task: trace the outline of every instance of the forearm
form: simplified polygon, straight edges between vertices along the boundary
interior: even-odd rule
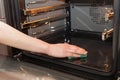
[[[45,42],[32,37],[28,36],[24,34],[19,31],[18,31],[10,26],[2,22],[0,22],[0,43],[8,45],[14,47],[21,49],[27,50],[30,51],[37,52],[46,53],[46,52],[48,49],[49,44]]]
[[[69,56],[80,57],[80,55],[74,53],[86,54],[87,52],[87,51],[79,47],[73,45],[65,44],[49,44],[43,41],[29,36],[24,34],[21,32],[2,22],[0,22],[0,43],[5,44],[9,46],[15,47],[21,49],[31,51],[33,52],[44,53],[51,56],[56,57],[65,57]]]

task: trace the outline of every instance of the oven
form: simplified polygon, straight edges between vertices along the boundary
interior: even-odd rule
[[[55,58],[41,54],[42,55],[36,55],[31,52],[20,50],[19,52],[15,51],[16,53],[12,56],[16,56],[21,60],[33,63],[39,65],[47,67],[53,69],[61,71],[78,76],[84,77],[88,79],[97,80],[119,80],[120,63],[119,40],[119,31],[120,23],[119,25],[120,17],[120,1],[118,0],[65,0],[14,0],[5,0],[6,4],[7,4],[7,8],[5,8],[9,10],[9,14],[10,15],[6,14],[8,16],[9,24],[13,26],[17,29],[23,32],[28,35],[36,38],[41,39],[50,43],[68,43],[76,45],[85,48],[88,52],[87,60],[86,58],[85,60],[78,58],[71,58],[73,59],[65,58],[60,58],[62,59]]]

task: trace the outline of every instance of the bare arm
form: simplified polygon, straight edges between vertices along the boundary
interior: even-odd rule
[[[44,53],[51,56],[57,57],[61,57],[74,56],[79,56],[73,53],[84,53],[82,54],[88,53],[85,50],[76,46],[67,44],[50,44],[38,39],[34,38],[22,33],[23,32],[21,32],[6,24],[2,22],[0,22],[0,43],[10,46],[25,50],[36,52],[40,53]]]
[[[48,47],[50,45],[47,43],[42,41],[26,35],[20,32],[6,24],[5,24],[2,22],[0,22],[0,43],[1,43],[14,47],[22,49],[31,51],[36,52],[43,52],[44,53]]]

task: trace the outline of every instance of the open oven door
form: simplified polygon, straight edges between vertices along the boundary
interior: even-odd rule
[[[63,36],[59,41],[55,42],[55,43],[62,42],[68,42],[75,45],[85,48],[88,52],[87,59],[83,60],[79,58],[75,58],[71,59],[65,58],[59,59],[44,55],[36,55],[32,53],[34,52],[21,51],[21,57],[19,57],[21,60],[48,67],[52,69],[54,69],[58,70],[78,76],[84,77],[88,79],[99,80],[117,80],[117,78],[120,66],[119,61],[120,57],[119,50],[119,31],[120,23],[119,25],[120,19],[120,1],[118,0],[88,0],[65,0],[55,0],[52,2],[57,1],[53,5],[51,6],[56,5],[52,8],[56,7],[56,6],[60,9],[51,9],[51,7],[47,9],[48,11],[39,12],[39,10],[34,13],[32,13],[33,8],[36,8],[36,6],[38,6],[38,4],[43,3],[38,7],[44,6],[43,4],[46,4],[46,1],[48,1],[48,4],[50,4],[52,0],[43,0],[43,2],[38,1],[40,0],[36,0],[34,1],[39,3],[37,4],[35,3],[30,0],[11,0],[11,5],[14,9],[13,12],[16,11],[16,18],[18,19],[16,24],[18,24],[16,28],[20,30],[31,36],[39,38],[44,40],[48,39],[48,43],[51,36],[51,31],[53,31],[52,34],[61,31],[60,34]],[[40,19],[41,18],[48,16],[52,16],[52,11],[54,12],[53,13],[57,13],[64,12],[65,14],[57,16],[50,17],[48,18],[44,18],[42,22]],[[61,2],[70,6],[63,5],[66,7],[59,7],[55,4],[57,3]],[[57,36],[53,36],[57,39],[58,34]],[[49,42],[54,43],[54,38],[53,41]],[[52,26],[56,26],[57,23],[57,28]],[[61,26],[66,26],[62,28]],[[63,31],[64,33],[64,37],[63,35]],[[28,3],[30,4],[25,4]],[[64,9],[65,11],[62,10]],[[43,15],[45,16],[40,16]],[[59,25],[62,24],[64,25]]]

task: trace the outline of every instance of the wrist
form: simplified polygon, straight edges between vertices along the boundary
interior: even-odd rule
[[[53,55],[51,53],[53,52],[50,50],[54,50],[52,49],[53,47],[52,48],[53,44],[48,44],[47,47],[47,49],[45,53],[50,56]]]
[[[50,48],[52,44],[47,43],[46,45],[43,53],[47,54],[48,56],[50,53]]]

